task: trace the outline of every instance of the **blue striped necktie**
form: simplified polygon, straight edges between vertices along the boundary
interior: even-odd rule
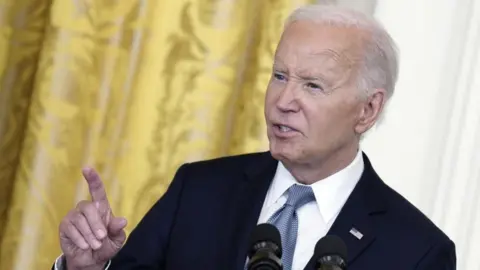
[[[296,244],[298,227],[298,219],[296,211],[297,209],[310,202],[315,201],[315,197],[312,188],[309,186],[304,186],[295,184],[288,189],[288,197],[286,203],[276,212],[272,216],[267,222],[276,226],[280,232],[282,241],[283,253],[282,258],[283,270],[292,270],[293,258]]]

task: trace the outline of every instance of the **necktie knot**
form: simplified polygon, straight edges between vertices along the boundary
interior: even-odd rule
[[[315,197],[312,189],[310,186],[306,186],[300,185],[295,184],[288,189],[288,196],[287,200],[285,204],[291,206],[295,209],[297,209],[310,202],[315,201]]]

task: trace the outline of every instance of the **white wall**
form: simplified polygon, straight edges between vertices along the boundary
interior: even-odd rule
[[[370,157],[375,168],[383,179],[417,206],[454,240],[457,246],[458,270],[480,270],[480,258],[477,254],[480,250],[480,0],[336,0],[341,5],[350,6],[367,13],[373,13],[386,28],[398,44],[400,51],[400,75],[395,94],[389,105],[384,123],[372,131],[363,141],[363,148]]]
[[[368,14],[372,14],[374,13],[377,1],[375,0],[333,0],[335,1],[337,5],[350,7]]]
[[[457,245],[458,269],[480,270],[480,261],[477,254],[480,249],[480,153],[480,5],[479,1],[451,0],[424,0],[418,1],[379,0],[375,10],[375,15],[384,25],[398,43],[401,56],[400,76],[396,91],[387,111],[386,122],[375,130],[364,142],[364,149],[370,156],[380,175],[392,186],[409,199],[423,211],[453,239]]]

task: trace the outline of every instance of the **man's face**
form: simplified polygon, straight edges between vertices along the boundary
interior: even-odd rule
[[[292,163],[314,163],[319,162],[328,157],[356,148],[359,138],[359,133],[364,132],[362,123],[368,101],[357,87],[358,64],[362,56],[362,40],[366,38],[366,34],[357,29],[322,25],[306,21],[300,21],[290,24],[284,32],[276,51],[272,75],[267,91],[265,103],[265,114],[271,154],[277,159]]]

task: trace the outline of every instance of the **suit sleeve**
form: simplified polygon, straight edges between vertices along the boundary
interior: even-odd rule
[[[188,165],[185,164],[179,168],[169,187],[165,193],[146,214],[129,236],[124,246],[112,260],[110,269],[120,270],[133,269],[151,269],[160,270],[164,268],[166,257],[166,252],[168,245],[170,232],[175,223],[175,219],[183,188],[186,176],[186,169]]]
[[[422,259],[419,263],[416,268],[418,270],[456,270],[456,255],[455,246],[453,242],[449,240],[448,242],[444,242],[436,245],[431,248]]]

